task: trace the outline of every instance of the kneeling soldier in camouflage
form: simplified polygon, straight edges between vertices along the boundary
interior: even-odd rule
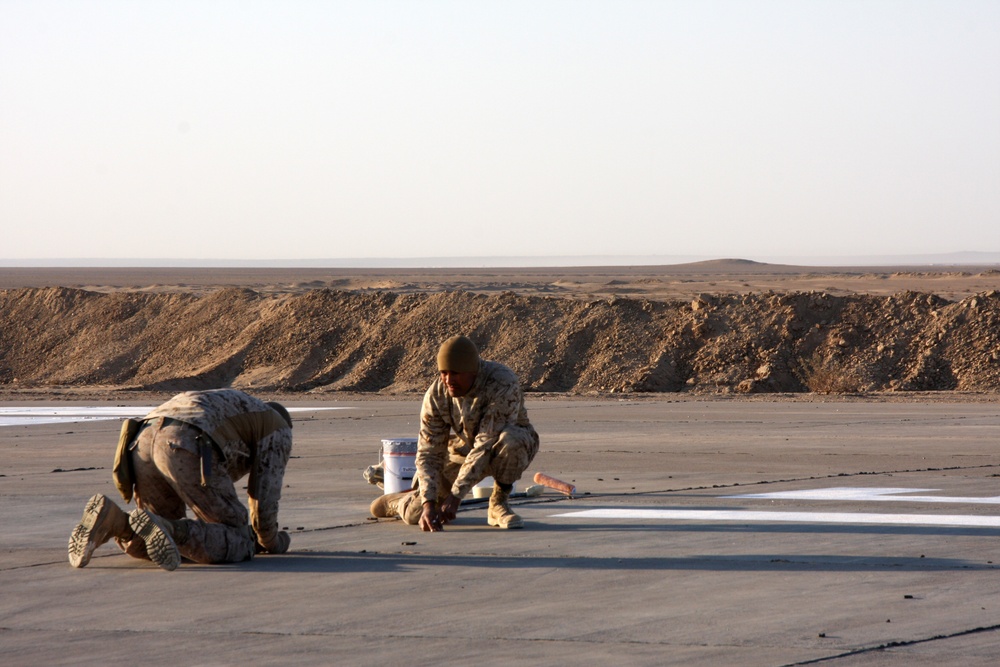
[[[489,525],[507,529],[523,527],[522,519],[509,506],[509,497],[513,486],[530,464],[539,449],[539,436],[528,420],[522,391],[516,375],[504,365],[480,359],[477,346],[466,336],[455,336],[442,343],[437,358],[439,376],[425,393],[421,410],[416,466],[417,490],[408,492],[383,495],[372,503],[370,510],[375,517],[398,516],[411,525],[419,525],[423,531],[438,531],[456,516],[460,502],[478,482],[489,476],[494,477],[494,489],[489,501],[487,520]]]
[[[130,556],[152,560],[163,569],[173,570],[180,564],[182,556],[200,564],[247,561],[257,553],[284,553],[289,547],[290,535],[278,529],[277,515],[283,477],[292,446],[291,420],[286,409],[278,403],[266,403],[234,389],[182,392],[141,419],[124,422],[115,463],[115,483],[127,504],[134,496],[138,508],[127,514],[105,495],[97,494],[88,501],[80,524],[72,531],[68,547],[71,566],[86,567],[96,547],[112,539]],[[249,514],[237,495],[234,483],[248,474]],[[185,518],[189,506],[197,519]]]

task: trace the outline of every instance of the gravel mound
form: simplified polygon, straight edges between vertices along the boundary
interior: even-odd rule
[[[584,394],[630,392],[757,393],[767,392],[992,391],[1000,390],[1000,292],[990,291],[953,302],[928,293],[834,296],[820,292],[703,295],[687,303],[616,297],[596,300],[455,291],[425,294],[318,289],[292,294],[268,294],[233,287],[205,294],[92,291],[52,287],[0,290],[0,388],[93,387],[166,391],[227,386],[264,391],[297,392],[341,391],[398,393],[423,391],[435,373],[434,360],[438,342],[459,331],[472,336],[486,357],[512,366],[528,391]]]

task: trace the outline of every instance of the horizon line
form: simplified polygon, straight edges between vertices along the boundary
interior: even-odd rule
[[[146,258],[58,258],[0,259],[0,268],[383,268],[516,268],[630,266],[656,266],[721,261],[811,266],[989,265],[1000,264],[1000,251],[959,251],[947,253],[929,253],[842,255],[749,255],[744,257],[711,255],[588,255],[512,256],[327,258],[294,259]]]

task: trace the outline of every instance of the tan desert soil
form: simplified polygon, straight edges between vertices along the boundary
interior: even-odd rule
[[[994,267],[849,269],[786,267],[733,260],[666,267],[625,267],[570,269],[397,269],[0,269],[0,392],[6,395],[63,388],[171,392],[185,389],[229,386],[281,393],[346,391],[391,394],[422,391],[434,374],[433,358],[439,341],[456,332],[468,333],[481,345],[484,356],[511,365],[529,391],[592,395],[623,392],[684,392],[694,394],[909,392],[998,392],[1000,386],[1000,273]]]

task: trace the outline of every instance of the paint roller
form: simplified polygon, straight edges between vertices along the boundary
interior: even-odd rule
[[[544,473],[536,472],[533,479],[535,483],[560,492],[572,497],[576,492],[576,487],[573,485],[550,476]]]

